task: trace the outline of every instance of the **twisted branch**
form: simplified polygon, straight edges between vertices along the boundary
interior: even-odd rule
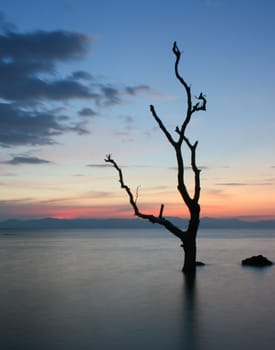
[[[134,215],[135,215],[143,219],[145,219],[151,222],[151,223],[155,223],[159,224],[163,226],[172,233],[176,236],[182,240],[184,239],[184,234],[185,232],[180,229],[168,220],[163,217],[163,212],[164,206],[162,203],[160,210],[159,216],[158,217],[153,215],[147,214],[142,213],[139,209],[130,188],[124,183],[123,174],[121,169],[116,162],[111,156],[110,154],[106,155],[105,162],[112,164],[115,169],[117,170],[119,177],[119,181],[122,189],[124,189],[128,195],[130,203],[134,211]]]

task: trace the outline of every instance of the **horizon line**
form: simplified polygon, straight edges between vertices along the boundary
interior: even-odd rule
[[[13,217],[0,219],[0,223],[8,221],[34,221],[47,220],[47,219],[63,221],[84,220],[140,220],[146,222],[144,219],[137,217],[133,215],[132,217],[126,216],[128,217],[117,217],[112,216],[108,217],[70,217],[72,218],[64,217],[45,216],[41,217]],[[201,216],[200,220],[206,219],[223,220],[237,220],[243,222],[247,222],[249,223],[256,222],[275,221],[275,216],[268,215],[264,216],[260,215],[258,216]],[[172,216],[166,216],[166,218],[184,220],[188,221],[189,219],[188,217]]]

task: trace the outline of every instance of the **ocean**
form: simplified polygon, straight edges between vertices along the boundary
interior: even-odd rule
[[[96,230],[78,229],[60,230],[0,230],[0,350],[109,350],[113,349],[132,350],[184,350],[275,349],[275,266],[263,268],[242,267],[241,260],[252,255],[263,254],[275,263],[275,230],[200,230],[198,237],[198,259],[207,265],[198,268],[194,279],[186,278],[181,272],[183,254],[179,241],[164,230]]]

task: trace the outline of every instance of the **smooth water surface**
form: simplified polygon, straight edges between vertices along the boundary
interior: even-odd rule
[[[94,231],[90,230],[54,230],[37,232],[23,231],[8,231],[0,236],[0,349],[7,350],[77,350],[142,349],[175,350],[184,349],[193,350],[240,349],[275,349],[275,267],[258,269],[240,266],[241,259],[260,253],[275,261],[275,237],[272,232],[251,233],[243,231],[226,231],[215,234],[204,231],[198,241],[198,258],[208,264],[199,268],[194,280],[186,280],[181,272],[183,256],[178,240],[159,230],[126,230],[122,231],[102,230]]]

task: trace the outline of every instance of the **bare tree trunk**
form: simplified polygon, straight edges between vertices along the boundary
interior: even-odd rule
[[[200,221],[199,216],[199,206],[197,206],[198,208],[192,213],[191,218],[189,222],[188,228],[184,236],[183,242],[182,245],[184,252],[184,264],[182,270],[184,272],[192,272],[196,270],[196,265],[197,261],[196,260],[197,252],[196,239]]]
[[[191,236],[191,239],[190,239],[183,244],[183,249],[185,254],[184,257],[184,264],[182,270],[184,272],[192,272],[196,270],[196,238],[193,237],[195,236]]]
[[[191,143],[185,133],[188,126],[194,113],[206,110],[206,98],[202,93],[194,98],[198,101],[194,104],[192,100],[191,88],[179,73],[178,67],[181,56],[181,53],[175,41],[173,48],[173,52],[176,58],[175,63],[175,73],[176,77],[186,92],[187,104],[186,114],[181,125],[176,126],[175,132],[177,137],[173,137],[158,115],[153,105],[150,108],[152,115],[169,142],[175,151],[177,162],[178,172],[177,176],[178,184],[177,188],[181,196],[183,201],[189,210],[190,218],[187,230],[185,231],[176,226],[169,220],[164,217],[164,204],[161,204],[158,217],[152,214],[146,214],[140,211],[137,204],[137,195],[135,199],[133,194],[128,186],[124,182],[122,171],[116,162],[112,158],[110,154],[106,156],[105,162],[112,164],[119,174],[119,181],[122,187],[128,194],[130,203],[136,216],[149,221],[154,224],[156,223],[161,225],[181,240],[183,249],[185,254],[184,263],[182,271],[190,273],[194,272],[196,268],[196,240],[200,219],[200,207],[199,203],[200,193],[200,170],[197,166],[196,159],[196,153],[198,141]],[[185,144],[189,150],[191,167],[194,175],[194,190],[192,196],[187,186],[185,180],[185,172],[186,168],[182,152],[182,145]]]

